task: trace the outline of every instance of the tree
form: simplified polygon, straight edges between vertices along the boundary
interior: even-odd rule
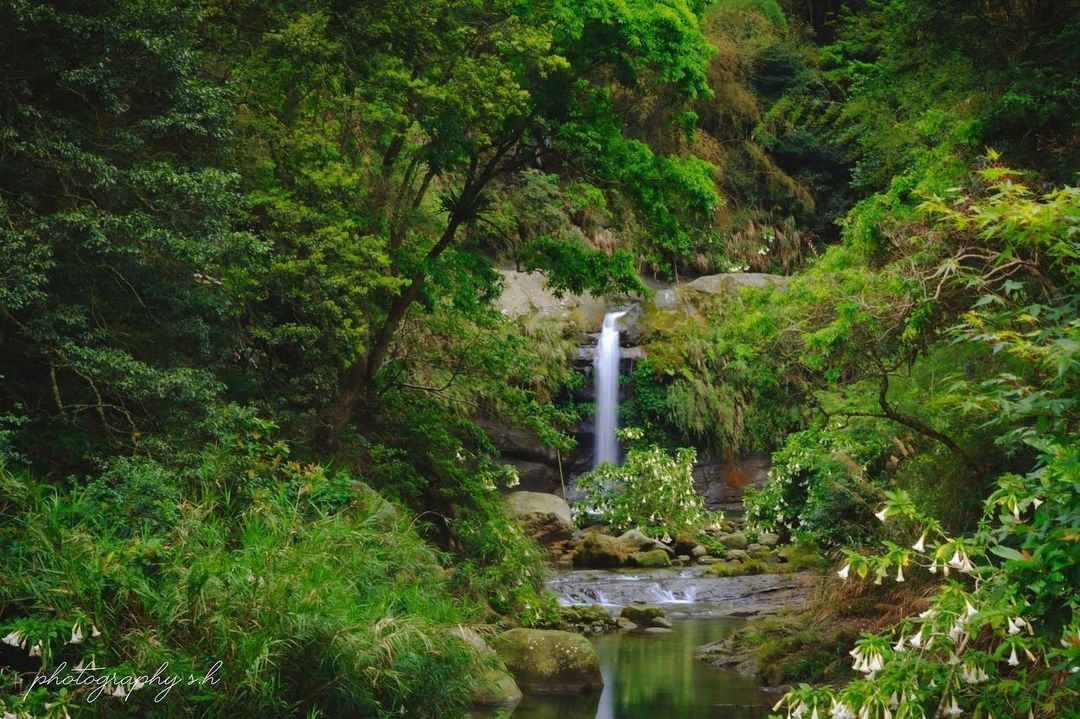
[[[212,370],[228,363],[232,344],[228,321],[234,311],[225,264],[240,267],[251,248],[249,237],[232,232],[231,221],[238,198],[235,175],[224,169],[221,148],[230,131],[231,102],[222,88],[204,79],[195,39],[200,16],[189,2],[134,3],[112,0],[90,3],[7,2],[0,5],[4,52],[0,56],[0,341],[0,412],[24,414],[35,420],[36,441],[46,445],[53,429],[66,432],[49,452],[57,460],[86,441],[134,442],[148,430],[181,426],[219,389]]]
[[[703,69],[709,50],[697,27],[698,5],[684,1],[619,3],[550,1],[526,4],[472,0],[428,3],[421,8],[392,3],[354,5],[322,0],[279,4],[228,3],[216,8],[217,47],[223,62],[238,66],[232,78],[251,99],[240,111],[250,137],[248,168],[255,183],[253,229],[275,239],[277,265],[289,265],[297,283],[258,305],[264,317],[255,341],[289,361],[281,346],[304,336],[334,357],[338,377],[318,385],[333,396],[324,417],[330,437],[364,415],[379,393],[380,376],[406,317],[416,304],[433,305],[432,277],[455,269],[443,260],[462,243],[463,230],[487,212],[494,183],[536,166],[566,176],[589,172],[625,192],[646,209],[659,232],[678,237],[685,215],[706,213],[714,200],[708,167],[688,159],[655,156],[646,145],[626,138],[610,95],[615,86],[641,95],[663,86],[676,102],[689,102],[706,90]],[[312,284],[327,291],[312,308],[298,306]]]

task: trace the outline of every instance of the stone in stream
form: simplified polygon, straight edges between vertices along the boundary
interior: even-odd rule
[[[621,611],[620,616],[630,620],[639,626],[648,626],[653,624],[653,620],[664,615],[664,610],[660,606],[645,604],[632,604],[624,607]]]
[[[697,561],[700,565],[704,565],[706,566],[715,564],[722,561],[722,560],[716,557],[708,555],[705,555],[698,558]]]
[[[659,617],[654,617],[651,621],[651,626],[664,628],[671,629],[672,625],[669,620],[662,616],[657,616]]]
[[[641,551],[631,554],[629,558],[631,564],[638,567],[649,568],[665,567],[670,566],[671,562],[668,554],[664,551],[659,549],[648,551]]]
[[[542,544],[549,544],[570,539],[572,535],[572,521],[569,505],[560,497],[548,493],[519,491],[510,493],[503,498],[512,518],[522,526],[529,537]]]
[[[599,658],[591,642],[581,635],[557,630],[523,629],[513,629],[499,635],[493,642],[493,647],[521,688],[527,693],[540,694],[574,694],[589,693],[601,690],[603,686]]]

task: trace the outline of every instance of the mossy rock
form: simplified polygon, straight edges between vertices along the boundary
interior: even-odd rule
[[[473,682],[470,692],[470,699],[474,705],[497,707],[514,705],[522,699],[523,695],[521,690],[514,678],[506,671],[495,668],[486,668]]]
[[[570,695],[600,691],[603,687],[599,658],[593,645],[584,636],[564,631],[519,628],[502,633],[491,643],[496,652],[523,691],[534,694]]]
[[[621,611],[620,616],[626,618],[640,626],[650,626],[655,618],[664,616],[664,609],[656,605],[640,604],[632,604],[624,607]]]
[[[576,552],[573,557],[573,563],[575,567],[611,568],[624,566],[627,562],[632,550],[616,538],[608,535],[597,533],[587,533],[579,544]]]
[[[733,560],[729,562],[713,564],[706,569],[704,573],[711,576],[722,577],[753,575],[765,573],[769,571],[769,567],[765,562],[754,559],[749,559],[741,562]]]
[[[815,570],[827,570],[830,564],[817,547],[803,543],[782,546],[778,551],[779,556],[787,562],[792,571]]]
[[[669,567],[671,563],[668,553],[660,549],[655,550],[644,552],[636,552],[630,555],[629,559],[630,563],[634,566],[645,568]]]

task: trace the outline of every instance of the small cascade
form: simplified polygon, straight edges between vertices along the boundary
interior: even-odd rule
[[[650,589],[652,601],[663,604],[693,604],[697,591],[697,586],[687,586],[684,590],[678,591],[662,587],[658,584],[653,584]]]
[[[596,398],[594,467],[606,462],[615,464],[619,463],[619,450],[615,435],[618,412],[618,389],[620,354],[620,334],[618,326],[618,319],[625,315],[625,311],[609,312],[604,316],[601,334],[596,348],[595,365]]]
[[[561,592],[557,594],[556,598],[559,605],[564,606],[575,606],[597,604],[603,606],[615,606],[608,599],[603,590],[595,587],[586,587],[575,591]]]

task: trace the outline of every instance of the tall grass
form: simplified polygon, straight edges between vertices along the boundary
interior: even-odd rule
[[[87,489],[61,489],[0,468],[0,634],[20,633],[26,648],[5,646],[12,667],[33,671],[38,661],[29,651],[40,644],[42,669],[93,661],[104,673],[149,674],[166,661],[169,674],[202,676],[220,659],[216,683],[174,687],[162,701],[153,701],[160,688],[144,687],[125,699],[108,695],[88,703],[88,689],[36,689],[23,700],[13,670],[0,677],[0,701],[6,711],[26,711],[36,716],[140,716],[261,716],[452,717],[464,711],[473,658],[466,646],[447,631],[450,625],[477,620],[478,608],[452,598],[438,557],[375,492],[346,478],[311,472],[306,483],[259,489],[241,503],[214,482],[203,482],[166,510],[173,520],[165,529],[150,521],[130,522],[122,512],[109,517]],[[320,501],[319,483],[337,482],[332,503]],[[76,626],[83,640],[71,642]]]

